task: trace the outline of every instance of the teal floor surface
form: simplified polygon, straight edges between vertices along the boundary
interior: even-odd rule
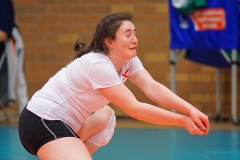
[[[99,149],[93,156],[93,160],[240,160],[240,130],[211,130],[208,136],[203,136],[203,137],[195,135],[193,136],[189,134],[184,130],[176,128],[158,129],[149,129],[140,128],[142,129],[117,128],[112,139],[108,145]],[[22,147],[20,143],[16,126],[0,126],[0,160],[39,160],[38,158],[30,154]]]

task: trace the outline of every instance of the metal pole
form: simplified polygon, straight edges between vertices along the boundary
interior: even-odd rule
[[[232,52],[232,56],[231,73],[232,77],[231,78],[231,92],[232,90],[231,97],[231,103],[232,103],[231,105],[232,111],[231,111],[233,123],[237,125],[239,124],[239,123],[237,115],[237,67],[238,55],[237,50],[233,49]]]
[[[170,76],[171,85],[171,89],[175,94],[176,92],[176,80],[175,73],[176,75],[175,70],[175,63],[176,63],[175,59],[175,55],[173,50],[170,50],[170,70],[171,78]]]
[[[216,112],[215,119],[217,122],[220,118],[221,110],[221,104],[220,100],[221,98],[221,92],[220,94],[221,90],[220,92],[221,87],[220,82],[220,70],[218,67],[216,70]]]

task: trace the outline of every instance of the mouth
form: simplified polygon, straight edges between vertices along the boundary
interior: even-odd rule
[[[137,48],[138,47],[133,47],[129,49],[133,49],[132,50]]]

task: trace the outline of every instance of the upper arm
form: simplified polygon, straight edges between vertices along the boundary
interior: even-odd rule
[[[148,71],[144,69],[142,70],[141,70],[137,72],[133,75],[130,78],[129,76],[129,81],[130,81],[136,85],[138,87],[148,96],[149,92],[151,92],[152,88],[155,83],[156,82],[148,72]]]
[[[140,103],[135,97],[131,91],[122,83],[115,86],[107,88],[104,88],[98,89],[99,92],[111,102],[115,105],[119,107],[121,109],[127,114],[130,116],[135,113]]]

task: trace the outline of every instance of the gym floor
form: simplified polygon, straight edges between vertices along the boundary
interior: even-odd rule
[[[240,127],[235,125],[229,121],[225,122],[217,122],[211,121],[211,130],[208,136],[189,135],[184,129],[176,127],[169,127],[154,125],[131,119],[117,119],[117,127],[114,135],[109,144],[101,148],[95,153],[93,155],[93,160],[168,160],[200,160],[204,159],[215,160],[224,160],[228,159],[235,160],[240,160]],[[0,126],[0,160],[38,160],[38,158],[25,151],[21,145],[18,137],[17,124],[6,125],[2,124]]]

